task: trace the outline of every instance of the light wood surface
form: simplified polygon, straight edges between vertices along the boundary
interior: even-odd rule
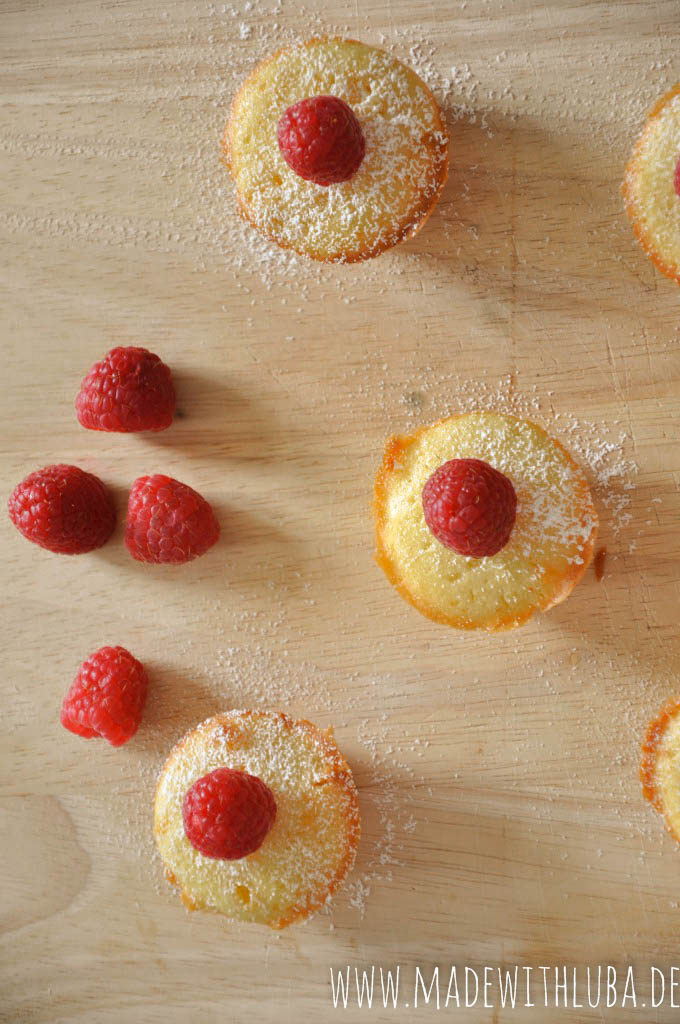
[[[66,559],[28,545],[3,516],[2,923],[0,1018],[14,1022],[332,1021],[329,967],[401,964],[410,986],[415,965],[540,965],[635,964],[642,970],[680,964],[680,851],[641,796],[636,763],[645,722],[678,687],[679,513],[678,287],[660,277],[634,243],[618,192],[625,160],[646,108],[678,78],[678,3],[401,0],[324,4],[326,16],[354,36],[386,45],[443,85],[452,126],[450,180],[438,209],[420,237],[365,268],[253,267],[261,250],[237,224],[217,146],[235,79],[265,50],[314,20],[294,5],[253,4],[4,0],[0,5],[3,110],[0,143],[3,340],[3,492],[32,469],[70,460],[99,474],[115,491],[121,522],[111,543],[90,556]],[[591,570],[568,602],[518,632],[494,637],[459,634],[427,622],[397,597],[372,561],[370,489],[386,436],[478,400],[487,406],[500,388],[507,406],[527,410],[577,451],[594,480],[608,556],[602,583]],[[334,727],[360,786],[364,835],[351,885],[330,913],[279,935],[187,912],[164,882],[153,853],[151,807],[156,771],[181,733],[211,712],[248,704],[286,710]],[[174,369],[182,417],[158,438],[85,433],[72,406],[80,377],[110,346],[140,343],[160,353]],[[135,564],[121,543],[126,493],[137,474],[167,472],[200,489],[215,504],[224,530],[219,547],[189,566],[162,570]],[[122,750],[72,737],[58,725],[59,703],[81,660],[104,643],[126,644],[148,667],[152,690],[139,736]],[[456,1019],[487,1021],[674,1021],[679,1010],[655,1010],[460,1009]],[[345,1019],[412,1020],[412,1010],[343,1010]]]

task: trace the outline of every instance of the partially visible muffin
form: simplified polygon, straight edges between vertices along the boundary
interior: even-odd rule
[[[680,283],[680,84],[679,82],[655,104],[646,121],[627,168],[622,189],[627,212],[632,222],[635,233],[643,248],[657,267],[666,276]]]
[[[545,610],[565,599],[584,573],[593,555],[598,521],[587,480],[575,461],[558,442],[535,424],[500,413],[479,411],[451,417],[424,427],[411,436],[390,437],[375,483],[373,507],[376,525],[376,559],[400,594],[430,619],[462,629],[503,630],[523,624],[538,610]],[[471,493],[473,497],[461,505],[460,523],[445,509],[455,484],[457,499]],[[471,475],[460,481],[439,481],[440,472],[457,472],[459,461]],[[479,512],[481,496],[501,503],[470,525]],[[467,529],[464,542],[456,546],[449,529]],[[486,549],[494,552],[486,557],[478,552]]]
[[[384,51],[354,40],[319,37],[279,51],[256,67],[234,99],[223,143],[242,214],[267,237],[279,245],[323,262],[355,262],[371,258],[418,232],[430,214],[446,181],[448,170],[448,134],[435,98],[416,73]],[[313,97],[338,99],[348,106],[365,143],[358,165],[347,180],[321,185],[299,176],[280,151],[278,132],[280,120],[293,105]],[[355,138],[351,129],[343,138]]]
[[[358,797],[350,768],[333,740],[332,730],[323,731],[305,720],[296,721],[282,713],[243,710],[227,712],[206,720],[189,733],[173,749],[158,781],[154,812],[154,833],[169,880],[181,889],[182,900],[189,909],[213,910],[233,919],[266,924],[279,929],[306,918],[319,909],[340,886],[354,863],[360,832]],[[260,806],[253,806],[260,843],[251,853],[232,859],[233,847],[220,856],[208,842],[199,845],[211,855],[200,852],[187,817],[187,795],[198,781],[225,767],[245,775],[251,788],[258,782]],[[242,822],[246,813],[241,806],[238,820]]]
[[[672,699],[667,702],[656,717],[649,724],[642,747],[642,759],[640,771],[644,795],[664,817],[669,831],[680,844],[680,699]]]

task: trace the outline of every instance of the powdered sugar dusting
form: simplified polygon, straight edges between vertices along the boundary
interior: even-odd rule
[[[383,51],[358,42],[334,38],[289,47],[258,67],[238,93],[228,127],[228,154],[239,197],[249,219],[279,244],[328,262],[353,262],[379,253],[413,232],[426,216],[444,180],[448,159],[448,140],[436,104],[415,73]],[[361,125],[367,148],[360,166],[349,180],[323,188],[301,178],[287,166],[276,142],[276,125],[287,108],[301,98],[333,94],[350,105]]]
[[[642,142],[636,149],[626,171],[625,190],[627,208],[644,243],[665,266],[671,277],[677,275],[680,264],[680,204],[675,186],[675,177],[679,154],[678,136],[680,129],[680,94],[674,94],[645,129]]]
[[[576,571],[590,559],[597,520],[584,477],[568,456],[532,423],[493,412],[475,411],[434,424],[386,451],[377,515],[381,562],[392,580],[400,583],[417,606],[427,614],[438,615],[461,628],[499,629],[522,623],[537,610],[549,607],[569,592]],[[451,458],[481,458],[510,479],[517,494],[517,517],[508,543],[492,558],[465,557],[438,542],[425,523],[422,505],[422,490],[432,473]]]
[[[159,779],[155,807],[156,838],[166,867],[191,900],[200,907],[213,908],[233,918],[283,926],[322,906],[353,864],[358,836],[357,788],[331,739],[322,740],[317,731],[278,714],[233,711],[206,720],[188,735],[172,753]],[[276,818],[261,847],[249,857],[229,861],[204,857],[189,843],[184,830],[182,811],[183,796],[199,777],[224,765],[261,778],[272,789],[277,805]]]
[[[596,75],[576,74],[565,92],[563,75],[536,75],[537,61],[551,60],[550,50],[530,51],[518,35],[537,31],[557,12],[543,5],[522,17],[513,41],[492,40],[489,4],[456,4],[455,42],[445,61],[428,40],[428,26],[389,27],[330,26],[306,11],[283,5],[241,1],[231,4],[176,4],[158,12],[159,44],[135,61],[130,93],[141,97],[139,115],[144,137],[113,136],[107,117],[81,126],[77,111],[71,131],[51,134],[17,124],[0,139],[3,150],[35,167],[55,156],[71,171],[94,178],[123,164],[149,179],[154,201],[137,214],[110,202],[87,207],[54,198],[30,210],[9,204],[0,214],[3,229],[38,240],[44,236],[94,247],[178,255],[186,266],[227,279],[256,305],[263,284],[272,302],[284,297],[300,313],[317,289],[352,304],[360,295],[354,267],[322,268],[272,246],[238,217],[219,146],[232,95],[257,62],[273,51],[308,35],[351,34],[382,46],[415,68],[445,106],[449,127],[481,129],[480,137],[505,138],[509,125],[546,135],[546,149],[560,148],[560,137],[582,140],[606,169],[580,245],[599,237],[598,256],[621,263],[620,234],[630,228],[617,222],[616,178],[647,109],[672,81],[672,60],[659,59],[657,31],[639,41],[638,52],[650,56],[642,70],[607,39],[579,40],[578,51],[616,72],[615,88],[604,91]],[[333,721],[360,783],[362,806],[377,825],[364,833],[356,868],[345,891],[359,909],[381,876],[387,880],[414,828],[426,820],[417,795],[423,779],[405,768],[417,753],[389,717],[361,718],[368,693],[390,694],[398,687],[395,675],[361,675],[338,700],[335,673],[322,668],[323,657],[285,658],[286,641],[297,623],[284,612],[286,592],[272,596],[271,613],[245,614],[236,595],[206,612],[214,645],[191,644],[191,617],[168,618],[167,645],[185,675],[152,671],[150,707],[139,734],[124,751],[95,750],[115,782],[111,787],[123,811],[118,821],[103,800],[100,824],[115,851],[133,857],[145,882],[147,861],[157,866],[148,805],[158,771],[173,741],[202,717],[232,706],[290,707],[326,724]],[[347,400],[326,411],[326,423],[360,415],[367,426],[356,535],[369,534],[365,505],[383,437],[453,412],[474,408],[497,409],[535,420],[564,442],[588,474],[604,530],[620,535],[607,556],[607,566],[633,547],[645,525],[631,520],[637,473],[630,423],[594,422],[555,410],[551,392],[520,377],[480,373],[474,382],[427,363],[427,354],[408,372],[394,372],[394,362],[368,332],[364,359],[359,348],[336,369]],[[573,752],[585,753],[587,771],[573,758],[564,761],[566,785],[578,795],[579,785],[596,786],[619,830],[656,843],[660,829],[634,794],[637,750],[647,716],[677,687],[675,650],[658,642],[653,606],[643,631],[660,651],[622,652],[620,621],[615,642],[604,633],[559,650],[574,615],[545,619],[544,632],[531,628],[498,640],[514,669],[544,681],[546,711],[577,692],[579,714],[588,715],[588,741]],[[463,160],[452,198],[439,205],[430,226],[458,233],[458,253],[471,267],[448,263],[446,286],[475,287],[475,257],[489,257],[499,242],[475,212],[480,200],[476,169]],[[479,650],[480,678],[451,678],[450,693],[458,696],[462,687],[483,686],[484,714],[513,730],[512,773],[505,781],[512,796],[532,785],[537,743],[521,692],[507,692],[485,677],[486,651]],[[419,241],[360,268],[361,282],[380,295],[398,295],[412,281],[425,288],[440,286],[442,262],[428,252],[425,232]],[[563,791],[537,777],[544,767],[539,762],[526,827],[553,826],[553,803]],[[448,636],[414,620],[411,659],[432,639],[456,653],[469,638]],[[138,46],[136,20],[118,4],[97,13],[134,47]],[[91,90],[91,102],[117,103],[116,57],[104,55],[113,73]],[[26,728],[35,727],[36,708],[19,687],[11,700]],[[454,804],[478,814],[478,790],[459,787]],[[474,700],[459,700],[465,733],[475,722]],[[428,677],[426,668],[409,661],[416,691]],[[564,262],[559,240],[548,251],[556,275]],[[478,33],[488,34],[483,57],[470,51]],[[654,341],[674,352],[679,339],[672,334]],[[575,282],[566,275],[559,286],[576,293]],[[154,867],[159,893],[170,899]],[[355,473],[359,452],[347,453]],[[525,265],[524,278],[542,274]],[[230,628],[240,637],[222,640]],[[564,62],[577,55],[563,48]]]
[[[639,468],[631,456],[632,442],[630,431],[617,421],[599,423],[557,410],[552,405],[553,392],[543,390],[536,384],[524,388],[516,374],[508,374],[496,380],[487,377],[485,370],[475,379],[463,378],[454,372],[442,374],[427,364],[413,373],[406,386],[397,378],[381,380],[377,397],[386,414],[397,402],[401,405],[404,428],[409,429],[420,425],[426,416],[433,420],[477,409],[504,413],[536,422],[563,443],[581,465],[588,477],[597,507],[604,510],[603,520],[616,538],[631,522],[630,504]],[[391,420],[386,427],[398,432],[400,425]]]

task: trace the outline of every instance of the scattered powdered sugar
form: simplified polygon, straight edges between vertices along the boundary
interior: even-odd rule
[[[327,26],[315,13],[286,6],[286,27],[278,22],[283,4],[244,0],[230,4],[198,4],[189,15],[179,6],[160,13],[164,31],[174,43],[138,60],[133,92],[142,100],[146,139],[114,138],[106,130],[64,138],[20,130],[2,133],[4,151],[38,161],[42,155],[81,162],[116,159],[144,169],[161,189],[157,213],[144,217],[80,208],[73,212],[0,212],[0,222],[11,231],[51,235],[94,244],[185,255],[200,271],[234,275],[237,287],[246,295],[254,284],[293,297],[300,313],[315,286],[336,290],[349,305],[355,300],[353,268],[323,267],[271,245],[237,215],[232,185],[218,150],[231,100],[244,78],[263,57],[306,36],[348,31],[346,26]],[[362,808],[374,825],[362,838],[357,866],[345,891],[334,899],[362,911],[373,886],[390,878],[405,842],[424,817],[417,794],[425,781],[408,764],[414,745],[383,715],[359,718],[372,687],[384,692],[393,681],[388,674],[359,680],[352,695],[334,700],[336,676],[308,660],[285,659],[276,634],[285,612],[278,619],[237,622],[244,635],[241,643],[223,643],[207,654],[187,640],[183,653],[205,682],[205,691],[188,697],[173,680],[154,677],[148,716],[127,753],[130,777],[114,787],[124,811],[111,842],[151,863],[159,890],[162,882],[151,831],[150,803],[157,775],[172,743],[203,716],[235,706],[297,707],[319,724],[335,721],[341,737],[356,746],[351,761],[360,782]],[[577,128],[623,155],[653,98],[663,92],[670,61],[651,60],[643,82],[632,75],[609,94],[606,126],[598,122],[602,108],[596,78],[572,80],[565,94],[561,76],[555,76],[555,96],[537,92],[533,53],[503,49],[492,58],[492,69],[466,55],[465,27],[461,25],[458,60],[447,68],[417,25],[366,36],[415,68],[442,104],[449,126],[477,125],[487,138],[517,116],[555,118],[568,130]],[[514,374],[499,380],[466,380],[423,365],[405,379],[364,373],[385,356],[377,353],[341,373],[350,394],[374,404],[376,420],[387,435],[459,411],[490,408],[535,420],[564,443],[588,473],[604,531],[633,545],[631,507],[637,470],[630,431],[615,423],[595,423],[553,410],[550,393],[519,384]],[[620,802],[634,770],[634,755],[649,707],[674,687],[673,665],[650,684],[640,658],[617,651],[619,684],[608,683],[621,716],[618,724],[590,715],[593,742],[609,752],[614,734],[623,749],[611,759],[610,796]],[[545,657],[537,642],[529,652],[545,674],[546,692],[555,698],[569,684],[583,688],[584,713],[596,707],[603,679],[611,679],[610,652],[575,650],[565,683],[563,661]],[[390,256],[361,268],[361,280],[383,293],[411,268],[422,277],[422,258],[403,254],[398,262]],[[519,725],[515,751],[517,765],[536,753],[526,726]],[[656,828],[639,807],[631,813],[638,832]],[[536,809],[537,817],[550,818],[550,791]],[[214,615],[215,636],[228,611],[221,606]],[[592,59],[613,59],[598,41]],[[470,184],[462,181],[461,203],[469,200]],[[468,224],[470,237],[479,238],[480,227]],[[135,23],[128,25],[131,46],[135,43]],[[139,801],[139,778],[148,800]],[[119,10],[107,15],[119,25]],[[512,653],[522,655],[521,637]],[[615,547],[607,559],[620,557]]]
[[[631,449],[632,439],[629,432],[616,429],[617,424],[605,425],[577,418],[570,414],[566,416],[555,413],[553,419],[554,427],[563,443],[581,463],[588,473],[596,501],[605,512],[604,519],[615,538],[632,522],[631,499],[639,469],[637,463],[626,454]]]
[[[404,847],[405,836],[416,828],[423,815],[419,803],[424,780],[411,766],[403,762],[395,752],[394,745],[401,746],[404,742],[403,735],[393,740],[387,714],[383,713],[380,717],[360,720],[358,730],[359,740],[370,756],[370,775],[360,794],[364,820],[368,817],[366,804],[371,804],[372,817],[377,818],[377,831],[375,837],[363,836],[357,870],[351,875],[344,891],[335,897],[335,904],[346,901],[363,916],[366,911],[366,904],[375,885],[392,882],[393,868],[400,865],[400,854]]]

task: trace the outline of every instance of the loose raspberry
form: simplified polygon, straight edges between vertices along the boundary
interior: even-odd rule
[[[124,647],[107,647],[100,649],[89,657],[82,665],[63,702],[60,717],[62,725],[73,733],[86,738],[101,736],[114,746],[119,746],[127,742],[138,730],[147,695],[148,679],[144,667]]]
[[[434,472],[423,488],[422,497],[425,520],[433,535],[444,545],[463,555],[479,558],[495,555],[507,544],[515,522],[517,498],[513,485],[507,477],[484,461],[476,459],[455,459],[445,463]]]
[[[365,141],[362,128],[352,110],[343,100],[333,96],[314,96],[300,101],[287,108],[278,122],[277,135],[280,150],[288,165],[302,178],[323,186],[346,181],[354,175],[362,162],[365,152]]]
[[[113,349],[99,362],[95,364],[83,380],[75,403],[78,419],[82,426],[93,430],[119,432],[159,431],[171,426],[175,409],[176,398],[170,370],[158,356],[141,347],[118,347]]]
[[[35,471],[17,485],[8,502],[9,516],[16,527],[26,538],[44,548],[57,553],[74,554],[84,553],[101,546],[108,540],[115,526],[115,509],[111,496],[102,482],[95,476],[71,465],[58,464]]]
[[[204,498],[190,487],[165,475],[157,474],[138,478],[134,483],[129,498],[125,540],[128,550],[136,560],[151,563],[185,563],[205,553],[219,538],[220,528],[210,505]]]
[[[680,157],[677,164],[674,176],[674,188],[676,193],[680,198]]]
[[[270,789],[261,779],[245,772],[224,767],[215,770],[198,779],[185,794],[182,810],[185,833],[190,843],[203,855],[212,858],[236,860],[255,852],[261,845],[273,824],[277,813],[276,801]]]

